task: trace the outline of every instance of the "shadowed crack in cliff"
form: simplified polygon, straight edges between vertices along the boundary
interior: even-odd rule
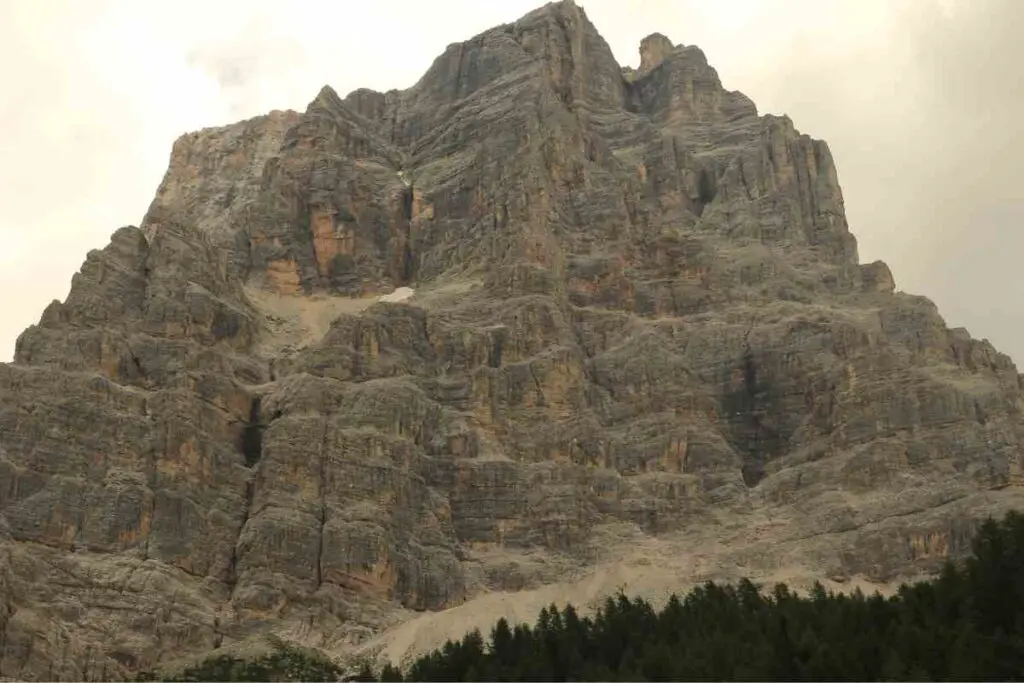
[[[414,252],[410,243],[412,238],[411,229],[414,190],[410,181],[406,181],[406,186],[403,191],[402,200],[402,219],[399,229],[401,231],[398,237],[398,265],[395,278],[397,286],[404,286],[409,284],[414,280],[416,268]]]
[[[145,380],[146,376],[146,373],[139,357],[135,352],[130,343],[126,339],[126,346],[135,372],[139,380]]]
[[[234,544],[231,549],[226,580],[225,582],[229,589],[229,595],[233,595],[236,586],[238,582],[238,575],[237,566],[239,545],[252,511],[252,505],[254,497],[255,482],[252,474],[250,471],[250,477],[246,482],[243,505],[242,514]]]
[[[158,488],[157,481],[158,461],[162,455],[154,448],[148,450],[145,464],[146,470],[146,481],[150,497],[148,508],[149,522],[149,529],[146,534],[142,546],[142,561],[144,562],[148,560],[150,556],[150,545],[152,534],[154,517],[156,509],[156,492]]]
[[[536,371],[533,362],[529,362],[528,366],[530,373],[535,385],[537,405],[541,407],[546,405],[542,384],[536,373]]]
[[[330,412],[325,414],[323,430],[321,438],[318,456],[319,463],[319,493],[320,499],[318,543],[315,561],[316,588],[319,589],[323,584],[322,565],[323,544],[326,522],[326,477],[327,443],[330,421]]]
[[[245,487],[242,515],[234,545],[232,546],[227,575],[227,582],[233,592],[238,579],[237,572],[238,546],[243,532],[250,516],[255,489],[254,471],[262,457],[263,439],[263,431],[267,425],[262,422],[261,407],[262,402],[261,397],[257,396],[251,400],[249,420],[242,429],[239,437],[241,450],[247,467],[251,469]],[[276,419],[280,413],[273,415],[271,419]]]
[[[743,355],[740,366],[742,377],[741,385],[737,388],[726,391],[723,397],[723,408],[726,412],[728,429],[725,437],[742,457],[742,477],[748,487],[756,487],[763,477],[766,460],[776,455],[782,443],[779,433],[770,425],[771,387],[759,378],[758,365],[749,347]]]
[[[569,23],[569,18],[560,12],[556,17],[556,22],[562,33],[562,39],[568,48],[567,53],[570,59],[555,60],[556,67],[552,64],[552,68],[558,68],[559,73],[553,73],[552,86],[565,108],[571,112],[575,113],[575,94],[572,86],[576,78],[576,66],[573,56],[573,45],[575,32]]]
[[[491,368],[499,368],[501,365],[504,340],[504,335],[498,334],[494,336],[488,358],[488,366]]]
[[[240,449],[243,455],[247,467],[252,467],[259,462],[262,452],[263,431],[266,427],[261,422],[261,397],[254,397],[251,402],[249,420],[243,428],[240,437]]]

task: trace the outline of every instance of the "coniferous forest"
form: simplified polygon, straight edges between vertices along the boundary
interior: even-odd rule
[[[681,598],[673,596],[660,612],[644,601],[621,595],[607,600],[592,616],[581,617],[572,606],[544,608],[534,626],[515,625],[500,620],[486,637],[476,631],[416,660],[404,673],[390,666],[374,676],[367,665],[353,680],[420,681],[598,681],[773,680],[1024,680],[1024,515],[1014,512],[1001,521],[984,522],[974,540],[972,556],[960,567],[949,563],[935,580],[903,586],[896,595],[832,594],[817,586],[807,595],[797,595],[782,584],[764,592],[746,579],[733,587],[706,583]],[[208,671],[186,671],[179,680],[210,680]],[[283,680],[270,671],[258,680]]]

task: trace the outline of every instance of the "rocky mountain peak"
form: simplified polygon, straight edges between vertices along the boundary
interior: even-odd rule
[[[307,111],[319,109],[329,111],[337,109],[344,106],[342,99],[334,89],[329,85],[324,85],[307,107]]]
[[[623,69],[581,8],[566,0],[448,47],[409,90],[339,94],[326,85],[303,112],[284,111],[185,135],[173,144],[168,170],[140,227],[121,227],[104,249],[89,252],[65,302],[54,302],[19,339],[15,361],[0,370],[0,677],[85,680],[123,677],[223,648],[250,648],[275,635],[342,657],[358,651],[400,658],[503,616],[529,619],[554,596],[581,604],[623,586],[655,596],[708,578],[862,583],[881,588],[961,556],[977,520],[1021,503],[1022,392],[1012,360],[961,330],[950,330],[929,300],[897,292],[885,263],[860,264],[830,149],[783,117],[761,116],[745,95],[726,90],[700,51],[655,34],[642,41],[640,70]]]
[[[639,51],[641,59],[639,70],[640,74],[646,74],[661,64],[676,48],[669,38],[660,33],[653,33],[643,38],[640,44]]]

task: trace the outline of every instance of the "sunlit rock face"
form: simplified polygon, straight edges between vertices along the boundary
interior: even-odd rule
[[[89,253],[65,303],[54,302],[18,340],[15,362],[0,369],[0,675],[23,679],[110,679],[271,633],[337,654],[359,647],[416,613],[456,607],[491,591],[529,591],[640,555],[679,588],[699,579],[803,575],[884,582],[929,571],[964,553],[977,520],[1020,503],[1020,379],[1009,357],[945,324],[931,301],[894,291],[894,278],[885,263],[860,264],[828,145],[798,132],[787,117],[759,116],[748,97],[724,89],[700,50],[655,34],[641,42],[639,69],[621,68],[581,8],[567,0],[448,48],[408,91],[336,93],[326,86],[303,113],[281,112],[184,136],[174,144],[169,170],[141,226],[118,229],[107,248]],[[630,588],[644,589],[644,569]]]

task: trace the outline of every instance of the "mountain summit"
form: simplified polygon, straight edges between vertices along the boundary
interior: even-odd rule
[[[118,229],[106,248],[89,253],[65,302],[53,302],[19,339],[13,364],[0,364],[0,675],[27,680],[96,680],[122,677],[222,648],[256,648],[271,635],[340,655],[362,650],[398,659],[501,616],[532,619],[541,605],[569,598],[579,606],[619,588],[654,597],[708,578],[878,585],[927,573],[963,553],[979,519],[1021,505],[1021,379],[1009,358],[961,329],[949,329],[929,300],[897,292],[885,263],[860,264],[828,145],[798,132],[787,117],[760,116],[747,96],[726,90],[700,50],[654,33],[641,43],[639,69],[622,68],[581,8],[566,0],[447,48],[413,87],[403,91],[338,93],[326,86],[303,113],[284,111],[183,136],[174,143],[168,171],[141,226]]]

